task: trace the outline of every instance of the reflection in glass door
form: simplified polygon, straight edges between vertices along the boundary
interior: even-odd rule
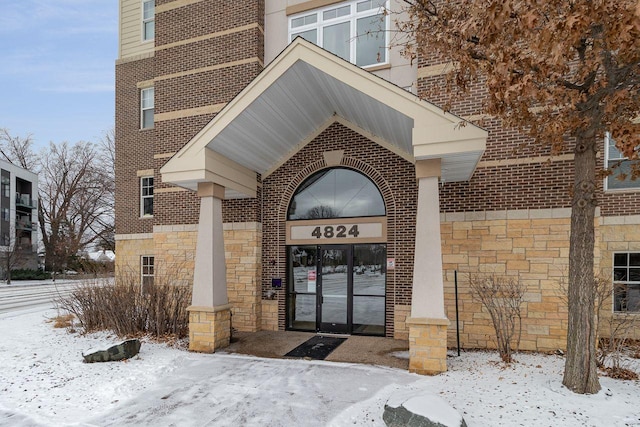
[[[359,244],[351,245],[289,246],[289,274],[287,300],[287,329],[372,335],[385,335],[386,248],[385,244]]]
[[[291,246],[289,254],[290,273],[288,299],[288,327],[294,329],[316,331],[317,318],[316,311],[317,300],[316,293],[317,252],[318,252],[317,246]]]
[[[361,245],[353,245],[353,295],[352,305],[353,309],[352,332],[357,334],[378,335],[385,335],[385,300],[386,278],[386,245],[380,244],[363,244]]]
[[[351,269],[350,260],[350,245],[341,245],[339,246],[321,246],[321,273],[319,286],[320,304],[320,325],[319,330],[322,332],[336,332],[349,333],[350,315],[349,311],[350,301],[350,274]]]

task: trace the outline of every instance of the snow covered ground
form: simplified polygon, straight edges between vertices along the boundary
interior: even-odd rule
[[[317,361],[265,359],[219,353],[212,355],[196,354],[162,344],[144,343],[139,356],[124,362],[83,364],[81,352],[117,342],[118,338],[104,334],[82,336],[53,328],[49,320],[56,312],[50,310],[39,312],[14,312],[0,316],[0,426],[100,426],[123,425],[164,426],[383,426],[382,415],[384,404],[393,395],[410,392],[436,394],[462,414],[469,426],[640,426],[640,382],[600,378],[603,389],[599,394],[590,396],[575,395],[561,386],[563,359],[558,356],[518,354],[518,363],[504,368],[495,353],[469,352],[448,359],[450,372],[434,377],[423,377],[391,368]],[[630,366],[639,371],[640,365],[636,359]]]

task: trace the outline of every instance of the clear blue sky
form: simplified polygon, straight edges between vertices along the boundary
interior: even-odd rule
[[[114,66],[117,55],[118,33],[117,21],[118,5],[117,0],[0,0],[0,128],[8,128],[12,136],[25,136],[31,133],[38,147],[47,145],[49,141],[57,142],[97,141],[105,131],[114,127]]]

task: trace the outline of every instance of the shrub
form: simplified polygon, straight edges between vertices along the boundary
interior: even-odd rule
[[[506,364],[513,361],[512,355],[519,347],[522,325],[521,307],[523,300],[525,288],[519,280],[509,277],[502,277],[494,274],[469,274],[469,281],[474,300],[479,300],[489,313],[491,318],[496,335],[497,348],[501,358]]]
[[[159,338],[170,334],[178,338],[188,336],[188,314],[186,309],[191,301],[191,287],[166,284],[158,284],[142,288],[138,280],[120,276],[118,282],[104,281],[83,282],[68,296],[58,298],[56,302],[59,308],[76,316],[80,324],[86,332],[101,330],[109,330],[122,337],[149,334]]]
[[[28,269],[15,269],[11,271],[11,280],[46,280],[51,278],[51,273],[40,270]]]
[[[627,361],[626,355],[629,351],[628,347],[633,344],[632,338],[640,323],[636,313],[626,311],[627,301],[627,295],[625,290],[613,284],[609,278],[597,276],[595,280],[596,292],[596,323],[599,332],[601,327],[606,331],[607,337],[599,336],[597,340],[598,351],[597,363],[600,368],[604,369],[608,376],[620,379],[638,379],[638,374],[622,365]],[[607,316],[600,316],[610,310],[610,305],[612,294],[615,299],[622,302],[622,306],[625,311],[615,312]]]

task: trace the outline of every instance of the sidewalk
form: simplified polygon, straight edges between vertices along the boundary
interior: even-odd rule
[[[325,360],[335,362],[359,363],[397,368],[408,370],[408,342],[403,340],[396,340],[389,338],[365,336],[348,336],[347,340],[334,350]],[[241,332],[234,332],[231,345],[220,352],[225,353],[232,353],[271,358],[284,358],[285,354],[315,335],[314,333],[290,331],[260,331],[255,333]]]

